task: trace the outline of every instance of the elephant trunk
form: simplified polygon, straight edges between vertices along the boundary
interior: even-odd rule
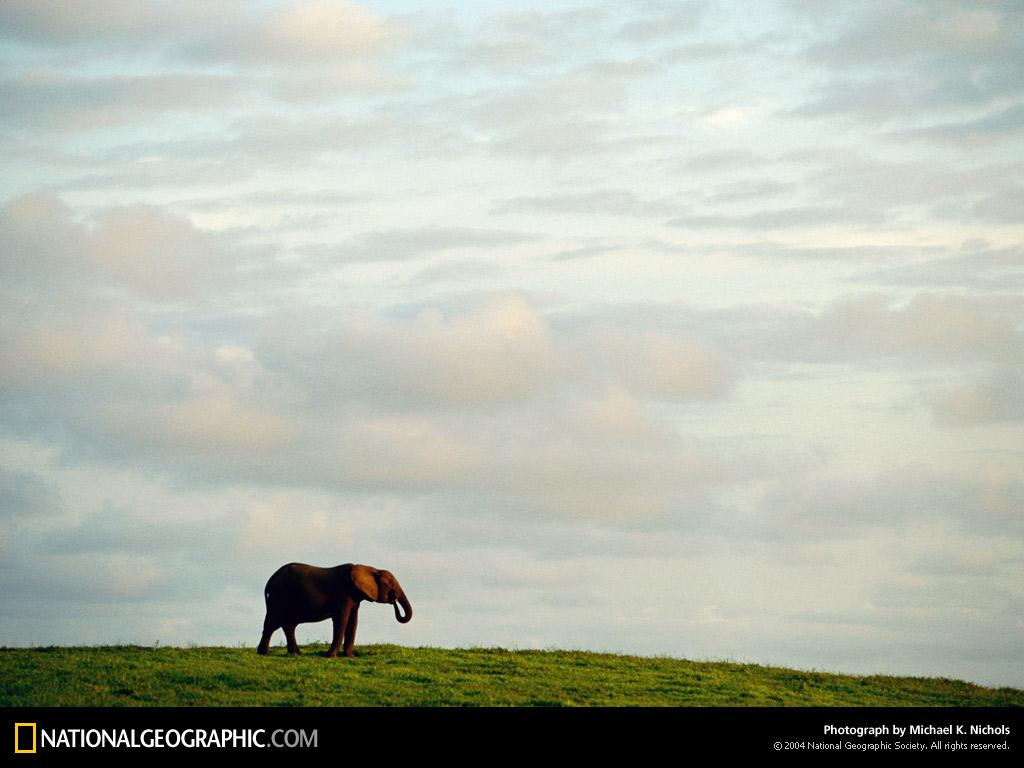
[[[410,603],[404,594],[400,592],[397,596],[397,598],[393,605],[396,620],[400,623],[406,623],[410,621],[412,616],[412,608]],[[399,603],[400,603],[405,613],[404,618],[399,610]]]

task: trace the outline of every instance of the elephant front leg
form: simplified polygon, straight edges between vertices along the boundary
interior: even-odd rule
[[[344,648],[344,655],[347,657],[354,657],[353,650],[358,619],[358,604],[352,610],[345,629]]]
[[[284,627],[287,643],[287,649],[288,653],[298,655],[301,653],[296,640],[295,634],[296,624],[291,624]]]
[[[351,613],[352,609],[350,604],[344,606],[341,613],[332,617],[333,628],[333,638],[332,643],[327,653],[327,657],[336,657],[342,644],[343,634]]]

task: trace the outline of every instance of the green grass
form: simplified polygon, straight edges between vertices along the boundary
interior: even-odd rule
[[[305,646],[303,656],[289,657],[278,647],[267,657],[258,656],[252,648],[88,647],[0,648],[0,704],[7,706],[366,706],[383,705],[426,706],[1024,706],[1024,691],[1010,688],[988,688],[950,679],[877,676],[859,677],[743,664],[625,656],[569,651],[513,651],[486,648],[464,649],[412,648],[390,645],[359,647],[357,659],[325,658],[326,646]]]

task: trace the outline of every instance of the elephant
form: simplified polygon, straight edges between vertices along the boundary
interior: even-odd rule
[[[295,637],[295,625],[332,618],[333,624],[333,641],[327,653],[328,657],[336,657],[344,639],[344,655],[352,658],[360,602],[364,600],[392,604],[397,621],[404,624],[412,619],[411,604],[393,573],[369,566],[351,563],[325,568],[299,563],[290,563],[278,569],[270,578],[265,586],[266,616],[257,653],[267,656],[271,636],[279,627],[285,630],[288,654],[300,654]],[[399,603],[405,614],[399,611]]]

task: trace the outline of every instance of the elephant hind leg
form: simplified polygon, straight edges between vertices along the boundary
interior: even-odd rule
[[[295,638],[295,634],[296,624],[289,624],[284,626],[287,643],[287,652],[290,654],[295,654],[297,655],[301,653]]]
[[[272,634],[280,627],[280,624],[272,619],[269,614],[265,619],[262,636],[258,648],[259,655],[265,655],[269,654],[269,646]]]

